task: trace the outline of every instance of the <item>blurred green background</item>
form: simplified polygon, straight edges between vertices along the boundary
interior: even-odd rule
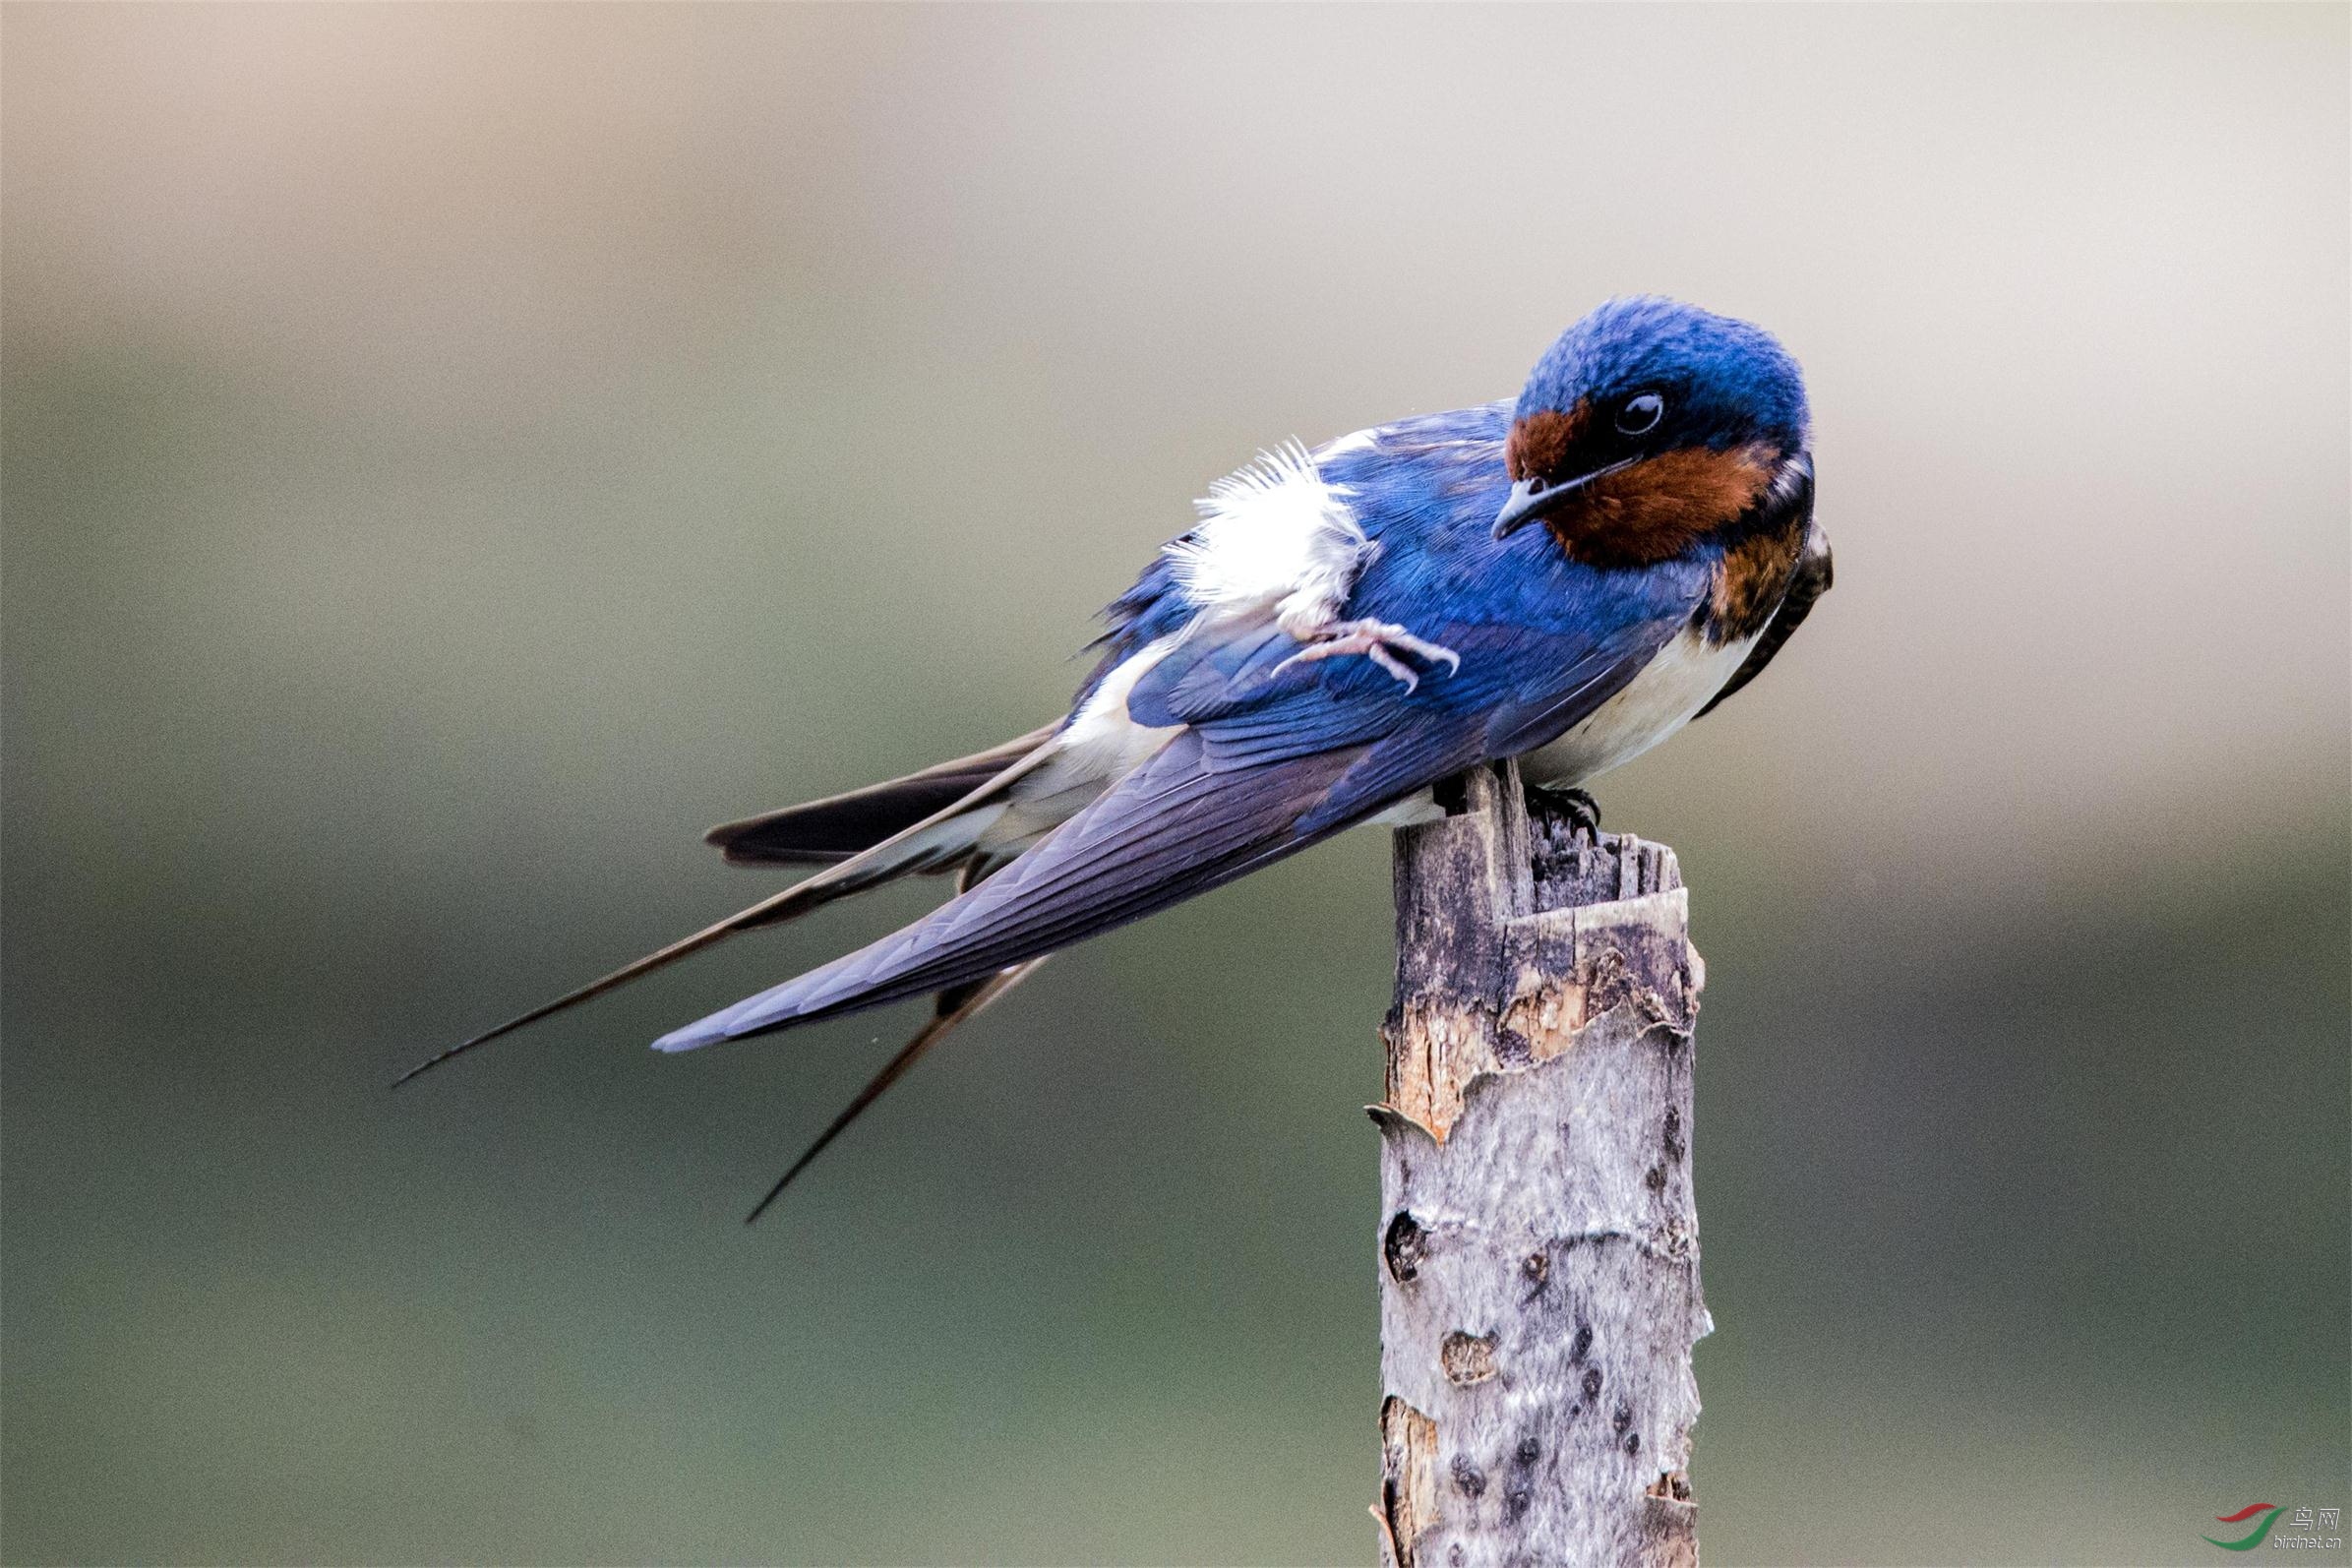
[[[398,1066],[777,885],[714,863],[701,825],[973,750],[1059,711],[1094,612],[1257,446],[1511,393],[1554,332],[1611,292],[1659,289],[1771,325],[1807,364],[1839,587],[1751,694],[1601,786],[1610,822],[1678,847],[1709,965],[1696,1145],[1711,1306],[1695,1477],[1711,1561],[2205,1561],[2211,1520],[2250,1501],[2348,1505],[2348,23],[2343,7],[1270,10],[8,6],[5,12],[5,1125],[0,1550],[10,1561],[1367,1561],[1375,1466],[1375,1035],[1391,965],[1386,844],[1368,831],[1073,953],[924,1068],[754,1232],[740,1213],[910,1024],[904,1009],[734,1050],[657,1060],[650,1036],[902,922],[935,889],[910,887],[723,951],[391,1096]]]

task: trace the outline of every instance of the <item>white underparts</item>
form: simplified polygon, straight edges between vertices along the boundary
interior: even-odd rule
[[[1522,757],[1523,773],[1532,782],[1564,787],[1581,784],[1640,754],[1685,726],[1736,672],[1756,640],[1752,636],[1716,647],[1695,630],[1686,630],[1665,645],[1623,690],[1564,735]]]
[[[1007,805],[984,823],[975,841],[992,855],[1015,852],[1058,826],[1166,745],[1181,728],[1140,725],[1129,715],[1127,703],[1136,683],[1176,645],[1180,636],[1160,637],[1122,662],[1099,682],[1081,709],[1047,746],[1048,754],[1009,785]]]
[[[1524,777],[1530,782],[1562,788],[1582,784],[1645,752],[1684,727],[1735,673],[1754,641],[1753,637],[1715,648],[1698,632],[1688,630],[1670,642],[1616,695],[1560,738],[1520,757]],[[1445,814],[1429,791],[1421,791],[1399,801],[1367,820],[1372,825],[1403,827],[1441,819]]]

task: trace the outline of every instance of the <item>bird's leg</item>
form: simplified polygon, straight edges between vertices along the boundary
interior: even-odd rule
[[[1572,835],[1581,830],[1598,842],[1600,832],[1600,813],[1597,800],[1582,788],[1544,785],[1529,785],[1530,791],[1543,797],[1546,803],[1566,815],[1570,823]]]
[[[1462,660],[1456,651],[1417,636],[1403,626],[1366,619],[1339,621],[1324,615],[1293,614],[1287,609],[1279,618],[1280,629],[1302,644],[1300,650],[1279,664],[1273,674],[1279,675],[1295,665],[1347,655],[1361,655],[1406,686],[1408,693],[1416,689],[1421,675],[1397,656],[1401,651],[1432,665],[1443,663],[1449,674],[1459,669]]]

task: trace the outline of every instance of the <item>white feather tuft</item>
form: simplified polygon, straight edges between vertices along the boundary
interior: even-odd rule
[[[1280,606],[1286,617],[1308,622],[1327,618],[1346,597],[1370,548],[1348,503],[1348,488],[1327,483],[1304,447],[1293,440],[1259,455],[1253,463],[1215,482],[1197,505],[1203,521],[1188,534],[1166,547],[1178,584],[1188,599],[1205,612],[1227,612]]]

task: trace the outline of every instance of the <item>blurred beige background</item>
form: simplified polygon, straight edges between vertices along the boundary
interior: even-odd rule
[[[774,886],[712,863],[702,824],[971,750],[1056,712],[1097,609],[1257,446],[1511,393],[1552,333],[1611,292],[1658,289],[1769,324],[1807,365],[1839,588],[1752,694],[1601,786],[1609,822],[1678,846],[1710,966],[1697,1152],[1711,1306],[1695,1477],[1711,1562],[2204,1561],[2210,1519],[2250,1502],[2347,1504],[2349,670],[2347,21],[2342,7],[1059,9],[12,5],[0,18],[0,255],[5,393],[5,1099],[0,1551],[9,1561],[1365,1561],[1372,1547],[1376,1044],[1390,964],[1385,845],[1366,832],[1073,954],[915,1076],[755,1232],[738,1215],[899,1036],[896,1012],[689,1059],[655,1060],[650,1036],[907,918],[921,890],[756,939],[389,1096],[398,1065]]]

